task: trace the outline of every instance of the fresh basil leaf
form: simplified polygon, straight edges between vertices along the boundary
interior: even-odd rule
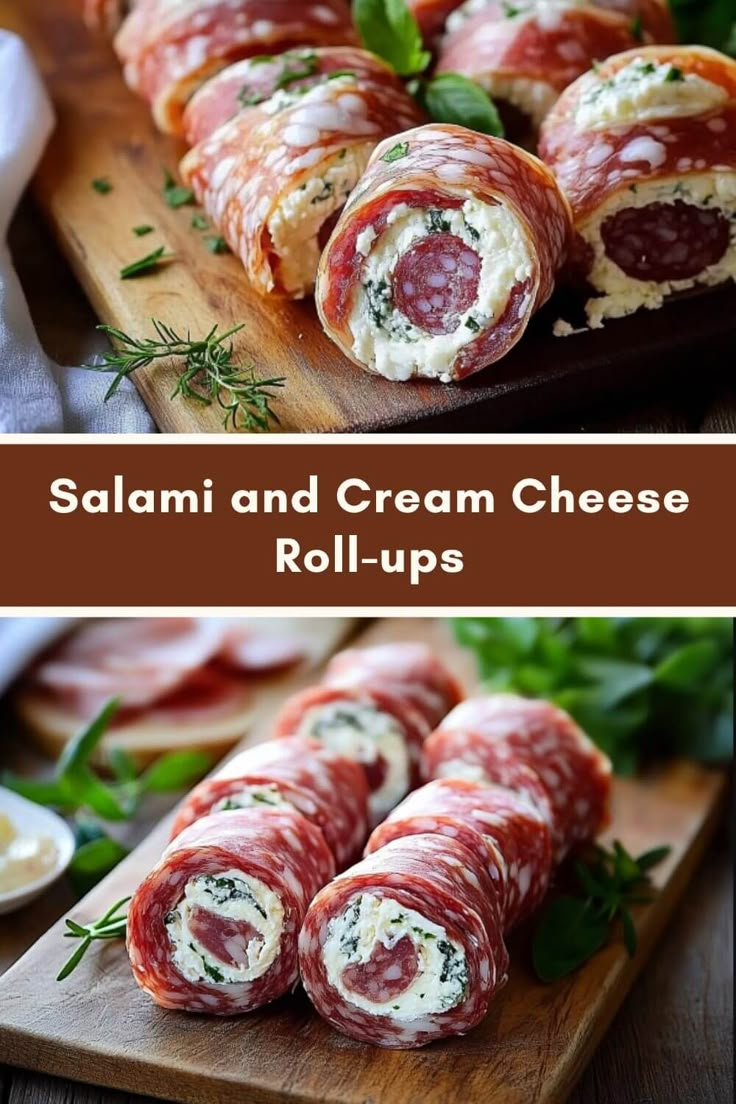
[[[712,640],[701,640],[684,646],[666,657],[655,669],[654,678],[660,684],[676,690],[690,690],[696,687],[701,680],[712,671],[718,658],[718,649]]]
[[[181,751],[168,754],[158,759],[143,774],[139,780],[142,790],[161,793],[171,792],[183,789],[203,776],[214,765],[212,756],[200,751]]]
[[[86,765],[106,732],[110,722],[122,703],[117,699],[112,699],[106,704],[98,715],[85,727],[66,743],[58,762],[57,769],[57,776],[61,777],[73,774],[80,765]]]
[[[112,747],[108,755],[108,762],[110,769],[117,780],[121,782],[129,782],[134,781],[138,773],[135,761],[122,747]]]
[[[649,666],[616,659],[584,658],[578,665],[579,671],[593,682],[601,684],[601,689],[598,697],[599,707],[605,710],[617,705],[635,693],[650,685],[653,679],[653,673]]]
[[[73,795],[65,784],[57,780],[47,781],[18,777],[10,773],[2,773],[2,784],[14,792],[37,804],[61,809],[74,807],[75,803]]]
[[[473,81],[460,74],[447,72],[439,74],[428,81],[423,91],[422,100],[428,114],[435,122],[459,125],[481,133],[503,139],[505,132],[498,110],[486,91]]]
[[[614,875],[623,888],[630,884],[634,884],[641,880],[642,876],[642,871],[636,861],[623,846],[620,841],[616,840],[613,844],[614,862]]]
[[[638,939],[633,919],[628,909],[622,908],[620,913],[623,929],[624,944],[630,957],[634,958],[638,943]]]
[[[605,917],[580,899],[564,896],[552,900],[544,910],[533,937],[532,952],[533,965],[537,975],[543,982],[552,982],[570,974],[596,953],[605,944],[608,933],[608,923]]]
[[[68,875],[75,891],[80,896],[86,893],[117,865],[128,853],[127,849],[110,837],[104,836],[97,839],[90,840],[77,849],[68,868]]]
[[[667,846],[662,846],[648,851],[637,857],[636,863],[641,872],[645,873],[668,857],[671,852],[671,847]]]
[[[387,62],[399,76],[411,76],[425,71],[431,59],[430,53],[424,49],[419,28],[404,0],[353,0],[353,19],[365,47]]]

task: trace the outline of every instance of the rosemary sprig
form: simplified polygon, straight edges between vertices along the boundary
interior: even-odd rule
[[[81,940],[79,945],[58,974],[56,980],[63,981],[76,969],[94,941],[101,940],[121,939],[126,936],[127,916],[120,913],[120,909],[130,901],[132,897],[128,896],[119,901],[106,912],[101,919],[85,926],[67,918],[65,922],[68,929],[64,934],[66,938],[72,938]]]
[[[116,393],[122,381],[136,371],[162,359],[183,361],[178,381],[171,398],[180,396],[208,405],[217,404],[224,412],[223,425],[234,430],[269,430],[271,422],[279,424],[279,419],[270,404],[276,399],[273,389],[284,387],[285,377],[257,378],[253,367],[246,368],[233,361],[234,349],[231,338],[243,328],[243,323],[219,334],[216,324],[203,339],[195,340],[188,331],[184,337],[160,320],[152,319],[156,338],[136,339],[113,327],[103,325],[98,328],[112,340],[114,349],[104,354],[100,363],[84,365],[88,370],[105,373],[115,373],[115,378],[105,396],[106,401]]]

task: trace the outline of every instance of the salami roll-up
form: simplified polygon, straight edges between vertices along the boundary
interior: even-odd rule
[[[461,379],[500,359],[519,341],[535,311],[548,299],[565,256],[571,229],[571,213],[552,173],[537,159],[509,143],[456,126],[432,124],[386,139],[374,152],[365,174],[350,198],[321,258],[315,296],[324,330],[356,364],[387,379],[403,381],[420,376],[447,382]]]
[[[611,780],[611,763],[564,711],[547,702],[527,699],[510,694],[499,694],[467,700],[454,709],[425,743],[423,752],[429,776],[449,775],[455,771],[457,761],[476,769],[476,779],[513,787],[515,765],[522,765],[534,772],[546,790],[552,812],[552,834],[557,860],[561,859],[572,849],[593,839],[607,825]]]
[[[498,900],[481,860],[459,842],[439,835],[418,835],[395,840],[337,878],[316,897],[308,911],[299,941],[300,970],[304,986],[317,1011],[341,1033],[371,1045],[396,1049],[416,1048],[443,1037],[465,1034],[482,1020],[494,993],[507,979],[508,957],[499,920]]]
[[[293,809],[267,809],[213,814],[189,826],[168,847],[160,861],[137,890],[130,905],[127,924],[128,953],[136,981],[160,1007],[222,1015],[244,1013],[274,1000],[293,989],[298,981],[297,937],[311,898],[334,874],[334,861],[320,830]]]
[[[367,85],[374,83],[383,88],[393,87],[399,98],[403,98],[403,86],[390,68],[371,52],[353,46],[322,47],[303,47],[278,54],[245,59],[224,69],[201,87],[186,106],[183,118],[184,134],[189,145],[193,146],[209,137],[221,126],[246,108],[262,105],[274,95],[286,93],[278,98],[280,103],[302,94],[308,89],[340,75],[352,75]],[[261,115],[251,115],[252,119],[261,119]]]
[[[714,286],[736,277],[736,61],[704,47],[650,47],[611,58],[567,89],[543,126],[539,152],[553,168],[573,207],[577,245],[572,251],[579,273],[599,295],[586,305],[591,326],[600,327],[606,318],[624,316],[641,308],[658,309],[670,294],[699,286]]]
[[[193,822],[213,812],[271,807],[295,809],[321,830],[340,870],[356,860],[368,834],[368,792],[365,773],[356,762],[315,741],[295,737],[291,739],[269,741],[247,749],[232,759],[213,777],[199,784],[186,799],[178,811],[172,830],[173,839]]]
[[[418,711],[392,687],[384,690],[376,686],[357,686],[335,687],[320,685],[301,692],[288,699],[275,721],[274,736],[278,738],[294,736],[315,740],[352,759],[363,768],[369,790],[369,812],[371,825],[378,823],[420,779],[422,745],[431,730],[423,715]]]
[[[319,83],[305,90],[281,90],[260,104],[246,108],[194,148],[182,162],[181,173],[234,252],[240,256],[250,283],[258,293],[300,298],[312,293],[321,250],[340,211],[364,170],[371,152],[380,140],[400,128],[420,122],[421,114],[413,99],[397,84],[396,78],[379,62],[369,80],[350,70],[325,75]]]
[[[341,652],[329,662],[323,682],[328,686],[379,685],[387,689],[394,686],[422,715],[433,730],[452,708],[461,701],[463,694],[458,682],[431,648],[424,644],[400,642],[359,649],[348,649]]]
[[[348,0],[316,0],[302,4],[291,0],[138,0],[136,7],[126,20],[115,39],[115,48],[124,66],[124,75],[129,87],[150,103],[157,126],[166,133],[181,134],[183,108],[195,90],[220,69],[242,58],[278,52],[307,43],[318,47],[355,43]]]
[[[657,0],[624,0],[620,3],[597,3],[584,0],[522,0],[511,4],[498,0],[468,0],[450,16],[437,67],[439,72],[460,72],[485,88],[497,103],[506,122],[509,135],[520,140],[532,138],[562,91],[597,61],[635,46],[639,42],[675,42],[674,29],[667,8]]]
[[[505,787],[453,778],[432,781],[408,796],[372,834],[365,851],[371,853],[394,839],[409,835],[436,833],[454,838],[484,859],[486,869],[499,894],[503,909],[503,928],[508,931],[535,910],[545,896],[549,886],[552,861],[551,831],[545,817],[527,798]]]

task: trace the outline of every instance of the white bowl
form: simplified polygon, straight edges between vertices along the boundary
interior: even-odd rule
[[[49,809],[36,804],[5,788],[0,786],[0,813],[8,817],[18,835],[43,836],[53,839],[57,850],[57,861],[54,867],[40,878],[14,890],[0,893],[0,914],[5,914],[21,908],[37,897],[63,874],[70,862],[75,850],[75,840],[72,831],[63,819]]]

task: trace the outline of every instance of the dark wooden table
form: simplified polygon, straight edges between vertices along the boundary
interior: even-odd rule
[[[541,421],[513,426],[513,430],[535,432],[629,433],[736,433],[736,380],[732,362],[714,366],[706,345],[700,364],[688,366],[669,377],[665,394],[660,383],[655,394],[645,391],[613,401],[608,397],[599,404]],[[96,318],[31,201],[25,201],[16,217],[11,232],[11,247],[41,340],[49,356],[61,364],[79,364],[104,347],[104,340],[95,331]]]
[[[568,1104],[727,1104],[733,1100],[732,1036],[733,998],[732,824],[724,817],[724,823],[662,942],[613,1023],[588,1069],[584,1073]],[[15,1069],[0,1067],[0,1101],[4,1104],[126,1104],[154,1104],[141,1098]],[[0,975],[58,918],[72,908],[75,899],[63,880],[40,900],[19,913],[0,918]],[[43,770],[43,761],[11,735],[13,726],[0,712],[0,730],[6,734],[0,747],[0,769]],[[174,799],[158,798],[146,805],[135,822],[115,834],[130,847],[144,837]],[[370,1104],[391,1104],[389,1099]]]

